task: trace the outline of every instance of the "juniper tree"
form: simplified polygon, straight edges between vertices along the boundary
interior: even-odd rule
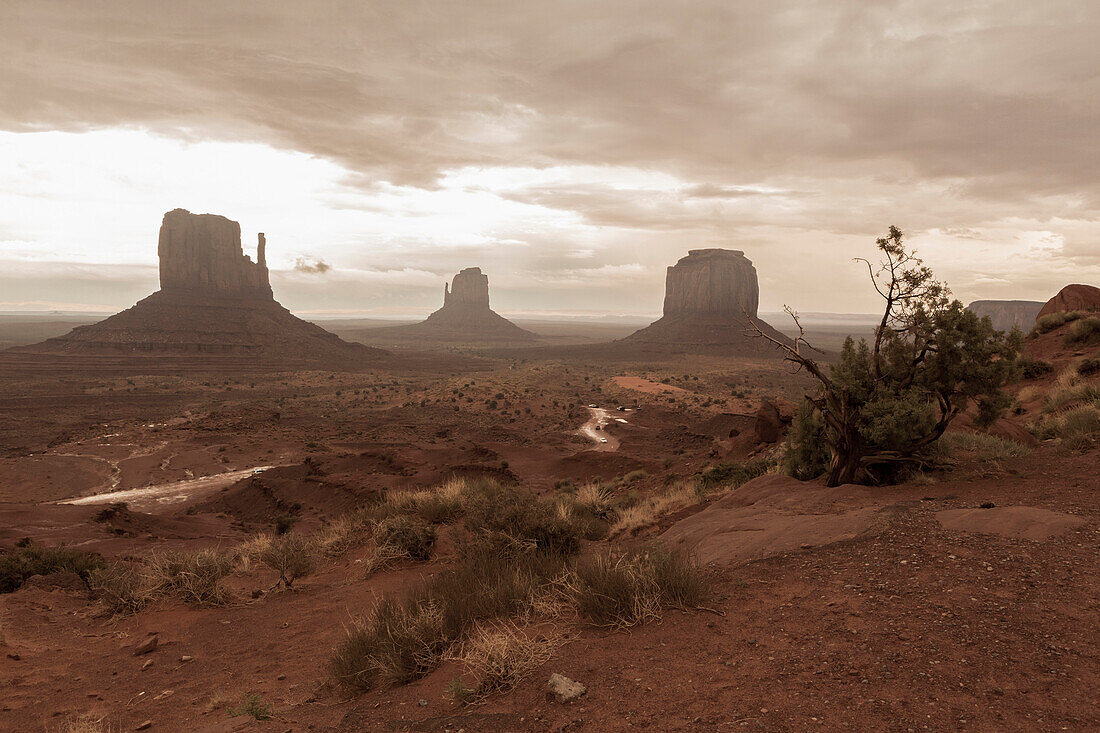
[[[872,340],[846,338],[838,360],[825,369],[809,356],[811,349],[796,312],[787,308],[800,333],[791,344],[775,339],[753,326],[756,336],[769,340],[786,353],[784,358],[810,373],[819,382],[819,392],[808,396],[792,430],[792,460],[801,462],[793,472],[802,479],[825,473],[827,484],[885,482],[897,476],[900,468],[927,463],[929,447],[943,434],[950,422],[972,403],[977,405],[979,422],[992,423],[1009,402],[1001,389],[1013,376],[1021,339],[1018,330],[1008,335],[994,329],[988,317],[980,318],[950,298],[950,292],[903,242],[903,232],[891,225],[888,236],[876,240],[881,259],[877,266],[868,259],[856,258],[866,266],[872,284],[885,303]]]

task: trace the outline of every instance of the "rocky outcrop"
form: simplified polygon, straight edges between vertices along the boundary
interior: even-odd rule
[[[489,300],[488,277],[477,267],[464,269],[454,276],[450,289],[445,283],[444,290],[444,308],[455,308],[477,310],[489,310]]]
[[[1038,314],[1037,318],[1056,312],[1087,311],[1100,311],[1100,288],[1083,284],[1072,284],[1065,287],[1042,307]]]
[[[386,354],[382,350],[347,342],[314,324],[299,319],[273,299],[266,262],[264,235],[260,233],[256,263],[242,253],[239,223],[217,215],[195,215],[179,208],[164,215],[159,241],[161,289],[131,307],[100,322],[76,328],[67,335],[17,350],[30,353],[144,357],[215,357],[252,358],[258,362],[284,365],[291,363],[351,368]]]
[[[994,328],[1001,331],[1008,332],[1017,327],[1026,332],[1031,328],[1044,303],[1035,301],[1013,300],[979,300],[969,304],[966,308],[980,317],[989,317]]]
[[[758,318],[759,288],[756,269],[740,250],[701,249],[692,251],[667,270],[664,306],[662,318],[628,337],[623,341],[645,343],[675,348],[699,347],[749,355],[772,355],[776,353],[775,345],[754,336],[753,326],[783,343],[790,343],[789,339]]]
[[[694,316],[706,318],[730,318],[757,317],[759,290],[756,270],[743,251],[720,249],[690,250],[688,255],[667,270],[663,315],[668,316]]]
[[[430,315],[423,322],[411,325],[376,330],[373,335],[381,340],[390,339],[414,338],[453,343],[477,343],[511,341],[529,341],[537,338],[535,334],[517,326],[491,309],[489,303],[488,277],[477,267],[463,269],[453,277],[450,287],[444,286],[444,306]]]
[[[269,299],[273,298],[266,261],[266,241],[263,233],[258,234],[257,261],[253,262],[242,250],[240,224],[221,216],[209,214],[195,215],[182,208],[165,213],[160,231],[158,248],[161,287],[162,291],[184,291],[234,297],[261,297]]]

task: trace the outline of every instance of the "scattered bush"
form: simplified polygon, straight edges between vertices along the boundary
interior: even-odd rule
[[[1081,361],[1076,368],[1077,374],[1083,377],[1089,377],[1100,373],[1100,358],[1089,358]]]
[[[505,487],[498,484],[485,483],[466,496],[466,529],[472,532],[502,532],[518,539],[533,541],[539,550],[565,556],[574,554],[579,548],[581,529],[557,510],[552,502],[538,499],[530,492],[519,487]]]
[[[617,555],[610,553],[600,555],[578,568],[575,590],[576,603],[581,616],[594,626],[627,627],[661,618],[662,609],[669,607],[682,608],[696,607],[710,596],[711,580],[702,569],[682,555],[663,548],[653,548],[647,552]]]
[[[1057,312],[1048,314],[1038,318],[1030,336],[1047,333],[1061,327],[1065,324],[1076,320],[1082,317],[1083,313],[1078,311],[1071,312]]]
[[[106,565],[104,559],[97,555],[59,545],[55,547],[38,547],[28,543],[11,551],[0,555],[0,593],[9,593],[18,589],[29,578],[35,575],[46,575],[61,571],[69,571],[75,573],[87,584],[90,575],[93,571]]]
[[[116,562],[94,570],[89,577],[89,584],[94,598],[102,602],[106,608],[116,615],[128,615],[137,613],[152,601],[151,586],[142,566],[125,562]]]
[[[1042,407],[1044,413],[1056,411],[1070,407],[1095,401],[1100,399],[1100,384],[1086,382],[1075,369],[1066,369],[1059,376],[1048,393]]]
[[[1064,342],[1067,346],[1076,347],[1089,346],[1100,342],[1100,316],[1089,316],[1077,320],[1068,330],[1064,338]]]
[[[472,545],[460,548],[458,563],[420,584],[403,598],[385,597],[364,623],[351,631],[337,649],[330,664],[330,671],[335,680],[350,691],[364,691],[380,686],[404,683],[420,678],[437,667],[445,651],[474,623],[507,616],[520,611],[539,586],[558,576],[563,568],[563,560],[557,555],[536,551],[503,533],[489,533]]]
[[[232,706],[227,709],[227,714],[231,717],[249,716],[259,721],[272,718],[273,712],[271,705],[264,703],[260,694],[254,693],[243,697],[240,704],[236,706]]]
[[[315,560],[312,549],[307,541],[297,535],[288,535],[271,542],[267,548],[260,554],[260,560],[266,565],[279,573],[280,581],[286,588],[292,589],[294,581],[313,572],[315,565]]]
[[[1080,405],[1048,416],[1032,427],[1037,436],[1042,439],[1061,438],[1070,450],[1085,450],[1100,438],[1100,399],[1093,403]]]
[[[219,582],[231,572],[233,563],[231,558],[214,550],[202,550],[194,553],[185,553],[172,551],[149,555],[144,564],[149,586],[147,592],[152,599],[173,595],[188,603],[199,605],[223,605],[231,599],[231,595]]]
[[[1022,378],[1026,380],[1032,380],[1037,379],[1053,371],[1053,367],[1049,362],[1031,357],[1023,356],[1018,359],[1018,364]]]
[[[446,689],[458,703],[467,704],[484,698],[493,693],[508,691],[550,658],[558,641],[556,637],[532,637],[512,623],[503,623],[478,628],[462,646],[461,653],[453,657],[464,665],[466,674],[473,678],[473,687],[468,686],[462,678],[454,678]]]
[[[763,458],[741,463],[722,463],[708,468],[699,474],[696,480],[697,492],[704,495],[717,488],[736,489],[751,479],[765,474],[776,465],[775,461],[767,458]]]
[[[290,531],[296,521],[296,517],[289,515],[282,515],[277,517],[274,524],[276,534],[283,535]]]
[[[432,526],[421,520],[416,520],[406,515],[396,515],[383,520],[379,525],[376,531],[376,541],[379,546],[386,546],[395,548],[414,560],[423,561],[430,559],[432,549],[436,539],[436,532]]]
[[[984,433],[974,433],[953,431],[946,433],[937,440],[936,447],[941,454],[949,456],[961,451],[971,453],[981,460],[1001,460],[1029,455],[1031,451],[1028,447],[1015,441]]]

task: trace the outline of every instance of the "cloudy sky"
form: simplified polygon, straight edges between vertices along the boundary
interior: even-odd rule
[[[960,298],[1046,299],[1068,282],[1100,283],[1100,5],[1084,0],[826,0],[777,3],[772,0],[576,0],[280,2],[68,2],[0,0],[0,309],[119,309],[156,288],[156,233],[164,211],[179,207],[240,220],[249,252],[258,231],[266,232],[276,297],[293,310],[386,315],[420,314],[440,304],[442,283],[461,267],[480,265],[489,275],[494,305],[503,312],[653,314],[660,310],[665,267],[696,246],[740,248],[758,266],[762,310],[869,312],[878,306],[851,257],[870,254],[875,238],[895,223]]]

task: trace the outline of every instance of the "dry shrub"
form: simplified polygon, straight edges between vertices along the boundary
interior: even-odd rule
[[[199,605],[222,605],[231,601],[231,595],[219,582],[231,572],[233,563],[231,558],[214,550],[202,550],[194,553],[166,552],[153,554],[144,562],[150,585],[149,591],[153,599],[173,595],[188,603]]]
[[[1066,408],[1100,399],[1100,384],[1092,383],[1083,378],[1074,368],[1067,368],[1058,376],[1047,395],[1042,408],[1043,413],[1053,412]]]
[[[532,541],[540,551],[566,556],[572,555],[578,551],[585,528],[560,512],[553,501],[540,499],[529,491],[518,487],[505,487],[492,482],[482,482],[466,495],[466,529],[471,532],[501,532],[521,540]]]
[[[67,718],[58,728],[50,728],[58,733],[112,733],[112,731],[117,730],[104,721],[106,716],[96,716],[92,714],[85,714],[74,717]]]
[[[251,571],[254,564],[261,561],[261,556],[268,551],[275,540],[274,536],[269,533],[260,533],[250,537],[235,548],[233,554],[235,566],[237,571],[246,573]]]
[[[375,539],[378,546],[394,548],[414,560],[425,561],[429,559],[436,540],[436,533],[433,527],[422,520],[415,519],[406,515],[395,515],[380,522],[375,532]]]
[[[984,433],[973,433],[957,431],[944,433],[936,442],[935,446],[938,451],[949,456],[961,451],[973,454],[976,458],[986,461],[1002,460],[1027,456],[1031,453],[1030,448],[1015,441]]]
[[[316,554],[323,557],[333,558],[341,556],[347,552],[366,537],[367,533],[362,523],[352,516],[344,516],[321,527],[310,538],[313,549]]]
[[[1064,338],[1064,343],[1071,347],[1079,347],[1092,345],[1100,342],[1100,316],[1087,316],[1079,319],[1070,326]]]
[[[461,558],[456,564],[415,587],[403,598],[385,597],[365,622],[352,630],[336,650],[330,665],[330,672],[336,681],[350,691],[363,691],[386,685],[405,683],[423,676],[437,667],[447,649],[475,623],[508,616],[523,610],[538,586],[561,574],[564,561],[557,555],[534,551],[507,535],[482,536],[475,544],[459,548],[457,555]]]
[[[551,658],[554,650],[561,642],[560,637],[543,635],[531,636],[513,623],[502,622],[477,628],[462,645],[460,653],[452,657],[464,665],[464,674],[472,678],[473,686],[467,686],[462,678],[451,682],[450,690],[456,701],[466,704],[474,702],[494,693],[510,691],[523,679]]]
[[[624,533],[633,534],[656,523],[661,516],[697,503],[698,499],[694,487],[688,484],[679,484],[668,492],[647,497],[634,505],[620,511],[617,520],[610,526],[609,535],[616,536]]]
[[[1045,417],[1032,427],[1037,436],[1042,439],[1061,438],[1070,450],[1085,450],[1092,446],[1100,437],[1100,399],[1090,404],[1084,404]]]
[[[621,554],[607,553],[599,555],[577,569],[574,589],[577,608],[583,618],[593,625],[609,627],[627,627],[659,619],[664,608],[671,607],[686,609],[696,607],[707,599],[711,592],[711,579],[705,571],[685,556],[656,546],[647,552]]]
[[[1044,334],[1054,330],[1060,327],[1066,323],[1080,319],[1084,314],[1079,311],[1074,311],[1070,312],[1058,312],[1047,314],[1038,318],[1032,331],[1031,336],[1038,334]]]
[[[92,572],[89,579],[92,595],[115,615],[129,615],[138,613],[154,600],[149,579],[143,565],[124,562],[116,562]]]
[[[280,581],[286,588],[292,589],[294,581],[313,572],[315,565],[315,560],[311,544],[298,535],[287,535],[279,538],[272,542],[265,551],[261,554],[260,559],[264,564],[279,573]]]
[[[576,503],[586,508],[597,518],[608,520],[614,519],[615,511],[611,491],[598,482],[590,482],[583,485],[577,492],[575,498]]]

